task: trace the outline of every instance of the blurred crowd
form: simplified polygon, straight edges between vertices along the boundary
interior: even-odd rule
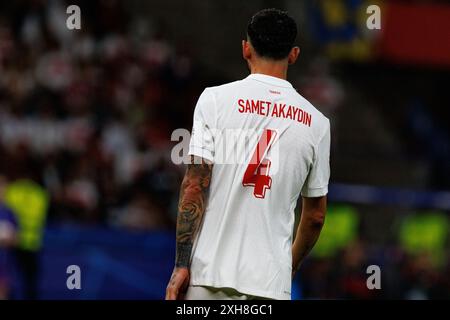
[[[358,241],[349,245],[341,251],[330,257],[311,257],[304,265],[300,274],[302,296],[309,299],[405,299],[413,300],[450,299],[450,259],[446,258],[446,263],[442,266],[435,266],[426,251],[419,254],[409,254],[400,246],[395,245],[387,246],[373,246],[362,241]],[[369,290],[367,286],[367,280],[374,272],[366,269],[372,264],[380,267],[380,290],[375,289]]]
[[[173,129],[190,125],[193,106],[201,88],[195,80],[195,67],[187,48],[175,46],[164,38],[164,29],[148,20],[129,20],[123,1],[84,2],[82,30],[70,30],[66,28],[66,4],[62,1],[32,1],[3,4],[0,17],[0,159],[0,170],[9,180],[30,179],[42,185],[48,191],[50,200],[49,219],[93,223],[102,222],[140,229],[162,228],[171,224],[171,218],[165,211],[172,206],[182,168],[173,165],[169,160],[171,144],[170,136]]]
[[[170,162],[171,140],[172,129],[190,126],[192,110],[201,87],[196,78],[196,66],[189,54],[189,47],[168,42],[163,24],[149,20],[130,19],[125,3],[120,1],[78,1],[82,9],[82,30],[69,30],[66,26],[68,1],[19,1],[0,3],[0,177],[4,191],[0,197],[0,298],[15,296],[10,293],[12,270],[22,274],[23,298],[38,298],[39,256],[45,224],[68,223],[115,226],[131,230],[151,230],[172,229],[176,212],[178,187],[183,168]],[[10,252],[4,250],[10,247],[14,247],[14,260]]]

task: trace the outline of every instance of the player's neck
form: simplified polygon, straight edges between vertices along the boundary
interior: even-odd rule
[[[269,61],[258,61],[258,63],[255,63],[250,66],[250,70],[252,74],[257,73],[279,78],[285,80],[287,79],[287,71],[288,67],[286,63],[281,63]]]

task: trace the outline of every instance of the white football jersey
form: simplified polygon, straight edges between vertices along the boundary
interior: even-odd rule
[[[191,285],[234,288],[241,293],[275,299],[291,299],[292,242],[296,203],[300,194],[305,197],[319,197],[327,194],[329,177],[330,127],[329,120],[295,90],[288,81],[261,74],[251,74],[245,79],[216,87],[206,88],[200,97],[196,106],[189,153],[214,162],[210,187],[210,191],[203,222],[194,246],[191,265]]]

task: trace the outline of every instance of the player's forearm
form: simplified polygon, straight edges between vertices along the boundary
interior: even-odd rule
[[[292,273],[294,274],[298,269],[305,258],[310,252],[314,246],[318,239],[324,222],[324,212],[319,211],[309,212],[304,211],[302,214],[296,237],[292,249],[292,256],[293,266]]]
[[[181,268],[188,268],[190,263],[190,259],[193,243],[200,226],[205,210],[207,195],[209,188],[212,168],[212,164],[206,164],[203,160],[194,162],[194,157],[191,157],[191,164],[189,164],[181,186],[180,197],[178,208],[176,240],[176,257],[175,266]]]

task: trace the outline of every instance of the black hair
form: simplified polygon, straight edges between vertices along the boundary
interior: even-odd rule
[[[281,60],[287,57],[294,45],[295,40],[297,36],[297,25],[293,18],[288,15],[287,12],[276,9],[265,9],[256,13],[251,19],[247,28],[247,35],[249,40],[259,56],[276,60]]]

